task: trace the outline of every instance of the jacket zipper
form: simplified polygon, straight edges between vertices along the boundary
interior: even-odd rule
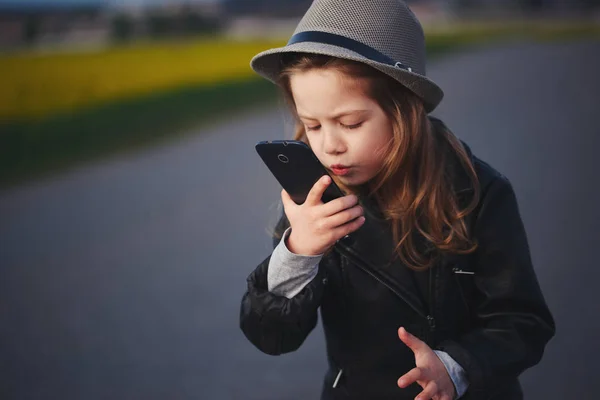
[[[340,369],[338,373],[332,386],[332,388],[336,388],[341,377],[343,372],[343,369]]]
[[[429,314],[427,317],[429,328],[428,343],[429,341],[430,346],[433,346],[435,340],[435,336],[436,322],[434,316],[433,318],[434,312],[434,275],[433,271],[434,267],[432,265],[429,269],[429,297],[428,301],[429,305]]]
[[[340,258],[340,267],[342,287],[342,301],[345,309],[347,310],[348,306],[347,295],[347,280],[346,273],[344,265],[344,260]]]
[[[474,275],[475,273],[476,272],[469,271],[465,271],[461,270],[456,267],[454,267],[453,270],[454,273],[457,274]]]
[[[344,259],[340,259],[339,266],[340,264],[340,268],[342,287],[342,299],[343,306],[346,310],[348,306],[347,301],[347,292],[346,275],[344,263]],[[337,388],[341,377],[343,373],[343,369],[339,367],[339,370],[333,383],[332,386],[333,389]]]
[[[353,255],[351,250],[349,250],[340,244],[338,247],[337,245],[338,250],[347,257],[353,259],[358,267],[380,283],[386,287],[406,303],[416,312],[423,318],[428,319],[428,316],[421,310],[414,306],[400,293],[398,291],[382,280],[377,276],[368,268],[363,265],[363,261],[358,257]]]
[[[457,274],[474,275],[475,273],[471,271],[464,271],[460,269],[457,267],[453,267],[452,270],[454,274],[455,281],[459,289],[459,292],[464,305],[466,308],[470,316],[471,311],[470,308],[464,293],[463,287]]]

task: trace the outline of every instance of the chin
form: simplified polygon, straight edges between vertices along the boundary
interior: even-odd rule
[[[335,178],[336,182],[343,184],[341,185],[351,189],[362,185],[368,181],[368,179],[364,179],[364,177],[358,176],[346,175],[348,176],[336,176]]]

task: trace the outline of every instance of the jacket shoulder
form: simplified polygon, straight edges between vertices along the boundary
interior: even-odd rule
[[[499,178],[509,181],[504,175],[491,165],[487,162],[475,155],[470,147],[466,142],[461,139],[461,142],[470,159],[476,174],[479,181],[480,189],[481,192],[485,192],[486,190],[492,182]]]
[[[475,156],[472,157],[474,167],[480,184],[481,191],[485,192],[486,190],[492,182],[499,178],[506,180],[508,180],[505,176],[487,162]]]

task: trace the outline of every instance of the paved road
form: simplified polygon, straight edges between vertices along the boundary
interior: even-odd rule
[[[297,353],[281,357],[264,356],[247,342],[237,327],[239,302],[248,272],[269,253],[268,227],[275,217],[279,189],[252,150],[257,140],[280,137],[285,121],[282,113],[266,109],[208,129],[169,145],[118,157],[43,181],[0,192],[0,399],[317,399],[324,366],[324,343],[319,327]],[[526,392],[531,399],[595,398],[600,390],[593,361],[600,355],[597,289],[600,278],[596,252],[600,242],[600,180],[596,154],[600,146],[600,134],[595,122],[600,109],[600,43],[584,42],[575,44],[537,45],[523,43],[485,51],[466,53],[437,61],[429,73],[448,93],[437,115],[443,117],[461,138],[469,142],[476,153],[507,175],[514,183],[529,236],[533,259],[550,306],[558,322],[558,331],[541,364],[523,375]]]

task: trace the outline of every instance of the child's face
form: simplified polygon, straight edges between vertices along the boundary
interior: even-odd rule
[[[354,80],[335,70],[328,69],[320,70],[313,69],[306,72],[292,74],[290,84],[298,115],[305,127],[308,140],[312,149],[322,164],[332,173],[336,175],[345,185],[356,186],[364,184],[378,173],[384,160],[385,150],[392,138],[392,123],[379,105],[373,100],[366,96],[363,88],[366,82]],[[335,168],[336,165],[349,168]]]

